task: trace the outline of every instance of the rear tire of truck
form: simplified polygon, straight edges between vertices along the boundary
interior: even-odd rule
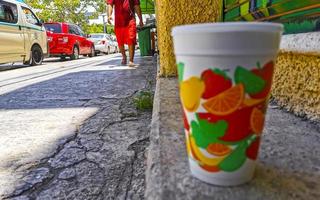
[[[76,46],[74,46],[73,50],[73,54],[70,56],[71,60],[75,60],[79,59],[79,48]]]
[[[44,55],[42,50],[40,46],[36,45],[34,45],[31,50],[30,60],[23,63],[23,64],[32,66],[41,65],[44,59]]]

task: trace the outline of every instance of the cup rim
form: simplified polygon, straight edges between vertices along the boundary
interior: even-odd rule
[[[206,33],[230,32],[273,32],[271,33],[278,32],[283,32],[283,25],[279,23],[265,22],[220,22],[216,23],[206,23],[200,24],[182,25],[174,27],[173,26],[172,32],[172,36],[183,34]]]

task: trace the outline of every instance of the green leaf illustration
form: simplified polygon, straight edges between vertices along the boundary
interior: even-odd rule
[[[248,146],[247,141],[243,142],[232,152],[232,153],[219,164],[219,168],[224,171],[228,172],[232,172],[237,170],[238,169],[243,165],[246,160],[246,150]]]
[[[200,122],[192,121],[191,123],[192,133],[198,146],[203,148],[207,148],[209,144],[215,143],[218,142],[218,138],[223,136],[225,133],[227,129],[228,125],[226,121],[222,120],[219,121],[215,123],[210,123],[206,120],[197,120]]]
[[[182,82],[183,81],[184,71],[184,67],[185,67],[184,63],[180,62],[177,64],[178,74],[179,82]]]
[[[255,94],[261,92],[264,88],[266,84],[266,81],[261,78],[250,71],[240,66],[239,65],[236,69],[235,74],[235,82],[238,84],[242,83],[244,85],[245,89],[245,91],[249,94]]]
[[[231,78],[227,75],[226,71],[219,69],[215,68],[213,71],[213,72],[222,76],[226,79],[229,80],[231,80]]]

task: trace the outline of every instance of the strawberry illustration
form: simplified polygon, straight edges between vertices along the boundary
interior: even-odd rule
[[[201,77],[205,84],[205,91],[202,96],[203,99],[208,99],[232,87],[232,83],[231,79],[227,76],[225,72],[219,69],[213,69],[215,70],[209,69],[203,72]]]
[[[260,142],[260,137],[258,137],[258,139],[257,137],[253,143],[251,143],[251,145],[247,148],[246,153],[247,157],[253,160],[256,160],[258,155],[258,153]]]
[[[183,110],[183,117],[184,125],[185,129],[189,131],[190,129],[190,125],[189,125],[187,117],[185,112]]]
[[[263,68],[259,68],[259,63],[257,68],[250,71],[254,73],[254,74],[260,77],[267,82],[264,88],[261,92],[254,94],[250,94],[250,97],[257,99],[263,99],[267,97],[270,92],[272,84],[273,73],[274,69],[274,63],[275,62],[271,61],[266,64],[265,64]]]

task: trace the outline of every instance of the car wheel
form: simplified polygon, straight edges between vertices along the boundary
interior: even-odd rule
[[[66,60],[66,56],[62,56],[59,58],[63,61],[65,61]]]
[[[73,54],[70,56],[71,60],[75,60],[79,59],[79,48],[76,46],[74,46],[73,50]]]
[[[41,65],[43,61],[44,57],[43,51],[42,50],[40,46],[36,45],[34,45],[31,50],[31,57],[29,63],[29,65],[33,66],[37,65]]]
[[[94,57],[96,55],[95,50],[95,48],[93,47],[91,47],[91,54],[90,52],[89,57]]]

